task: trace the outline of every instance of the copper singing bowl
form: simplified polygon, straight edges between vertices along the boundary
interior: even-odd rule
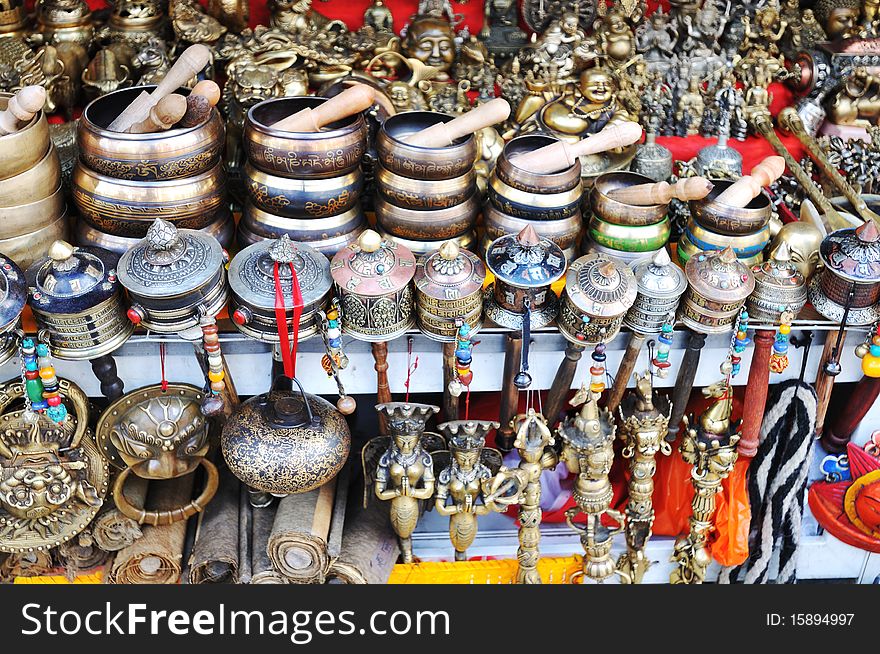
[[[447,209],[465,202],[474,194],[476,187],[476,175],[472,168],[461,176],[443,180],[427,180],[415,179],[395,174],[378,164],[375,168],[376,187],[381,197],[389,203],[405,209],[428,211]]]
[[[244,169],[244,181],[250,201],[261,210],[280,216],[298,218],[323,218],[343,213],[357,206],[363,185],[362,172],[358,169],[338,177],[317,179],[306,178],[300,179],[286,178],[268,174],[247,163]]]
[[[50,145],[48,124],[42,109],[20,130],[0,137],[0,181],[22,173],[30,169],[43,159]],[[0,93],[0,111],[5,110],[8,102],[12,95],[8,93]]]
[[[44,255],[56,240],[69,240],[70,228],[68,214],[64,213],[47,225],[25,234],[7,238],[0,238],[0,251],[6,256],[25,270]]]
[[[667,205],[663,204],[640,206],[628,204],[611,199],[608,195],[611,191],[636,185],[653,183],[652,179],[643,175],[631,172],[613,172],[601,175],[596,178],[589,196],[592,213],[599,218],[608,223],[630,226],[643,226],[656,224],[662,221],[666,217]]]
[[[580,211],[582,192],[580,184],[569,190],[550,194],[536,193],[519,190],[507,184],[496,175],[492,175],[489,180],[488,197],[494,206],[510,216],[535,220],[557,220],[569,217]]]
[[[496,162],[494,174],[507,185],[524,192],[542,194],[564,193],[581,186],[581,166],[579,161],[563,171],[548,174],[534,173],[516,166],[514,162],[516,155],[530,152],[559,141],[553,137],[537,134],[516,137],[505,145]]]
[[[195,176],[213,168],[220,162],[225,146],[225,123],[217,110],[213,110],[208,120],[194,127],[174,129],[153,133],[133,134],[111,131],[106,128],[128,104],[143,91],[151,92],[156,86],[150,85],[118,90],[98,98],[87,105],[79,122],[77,137],[80,159],[91,169],[110,178],[143,181],[169,180]],[[186,95],[190,92],[186,89],[178,89],[178,93]]]
[[[733,182],[729,180],[718,180],[712,179],[713,189],[703,200],[693,200],[688,202],[692,217],[701,226],[718,233],[734,236],[754,233],[764,228],[769,222],[772,211],[772,205],[767,195],[762,192],[745,207],[739,208],[716,202],[715,198],[730,186]]]
[[[427,147],[411,145],[401,139],[435,124],[452,120],[453,116],[436,112],[422,111],[408,111],[389,117],[383,124],[376,137],[376,148],[380,162],[387,170],[398,175],[424,181],[445,180],[460,177],[472,169],[477,159],[477,147],[475,137],[471,135],[457,139],[451,145],[443,147]]]
[[[554,242],[564,250],[576,251],[583,229],[582,218],[579,212],[570,217],[558,220],[542,221],[529,220],[510,216],[500,211],[487,201],[483,209],[483,224],[486,238],[491,241],[508,234],[517,234],[528,225],[532,226],[538,235]]]
[[[0,181],[0,207],[11,207],[19,205],[28,204],[47,198],[58,188],[61,182],[61,167],[58,153],[54,146],[50,146],[44,157],[30,169],[12,177]]]
[[[325,102],[327,98],[298,96],[266,100],[255,105],[248,111],[244,132],[244,146],[250,163],[265,172],[287,178],[318,178],[337,177],[349,173],[358,168],[366,150],[367,128],[365,120],[360,113],[329,125],[318,132],[295,132],[273,129],[270,125],[302,109],[315,107]]]
[[[99,174],[79,162],[74,169],[71,182],[73,199],[81,216],[106,233],[129,237],[143,237],[155,218],[160,218],[172,222],[179,228],[200,229],[210,224],[220,212],[228,209],[225,197],[226,174],[221,164],[194,177],[148,182],[116,179]]]
[[[454,237],[437,241],[421,240],[413,240],[399,237],[388,233],[379,227],[378,232],[384,237],[394,242],[407,248],[416,256],[423,256],[439,248],[443,242],[450,240],[455,241],[461,249],[465,249],[472,250],[472,247],[476,240],[476,233],[473,231],[468,231]]]
[[[237,242],[241,248],[263,240],[276,239],[286,234],[293,240],[305,243],[326,255],[330,256],[354,241],[367,228],[367,221],[362,211],[357,207],[343,214],[322,219],[299,219],[278,217],[262,211],[249,202],[245,206],[238,228]]]
[[[463,203],[449,208],[430,211],[423,211],[398,207],[380,197],[376,198],[374,206],[377,222],[386,232],[402,238],[414,240],[436,240],[454,237],[474,228],[479,210],[479,201],[475,193]]]
[[[139,243],[142,237],[127,237],[110,234],[101,231],[84,220],[77,220],[73,228],[73,234],[76,245],[100,247],[121,255]],[[214,237],[223,247],[228,249],[232,243],[235,231],[235,223],[230,212],[218,214],[212,223],[199,231]]]
[[[65,204],[64,191],[59,181],[51,195],[35,202],[14,206],[0,207],[0,238],[11,238],[30,234],[55,222],[65,211]]]

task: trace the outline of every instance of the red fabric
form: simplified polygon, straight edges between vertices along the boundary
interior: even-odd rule
[[[291,379],[295,377],[296,357],[298,342],[298,330],[304,303],[297,275],[292,263],[289,264],[291,272],[292,288],[291,292],[293,315],[292,319],[293,331],[292,343],[289,335],[283,289],[280,279],[279,270],[280,263],[276,261],[273,268],[273,272],[276,292],[275,297],[275,309],[276,323],[278,328],[280,341],[279,347],[281,351],[284,374]]]

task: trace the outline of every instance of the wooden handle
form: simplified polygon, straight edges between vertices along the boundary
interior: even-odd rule
[[[178,88],[186,84],[191,79],[205,68],[211,60],[211,51],[206,45],[196,44],[186,48],[150,95],[155,104],[164,97],[172,93]]]
[[[831,357],[838,337],[838,332],[832,330],[827,333],[819,365],[815,386],[817,397],[816,422],[816,435],[820,437],[823,433],[825,420],[831,395],[833,389],[835,377],[827,374],[824,372],[825,365]],[[845,338],[846,332],[844,331],[840,337],[842,343]]]
[[[674,198],[682,201],[697,200],[702,199],[710,193],[714,186],[709,180],[703,177],[682,178],[674,184],[663,181],[655,183],[637,185],[613,190],[608,193],[609,198],[622,203],[637,206],[646,206],[667,204]]]
[[[443,414],[445,422],[459,419],[459,397],[451,394],[449,390],[450,383],[455,377],[456,356],[455,358],[456,342],[443,343],[442,353],[443,359]]]
[[[672,442],[676,439],[682,425],[682,421],[692,392],[702,352],[707,335],[703,333],[691,331],[690,337],[683,356],[671,399],[672,403],[672,410],[666,440]]]
[[[182,119],[187,110],[187,99],[178,94],[171,94],[161,99],[149,112],[147,118],[131,126],[127,132],[131,133],[149,133],[167,130]]]
[[[848,394],[845,409],[834,416],[832,423],[822,434],[821,442],[825,450],[830,453],[841,453],[846,451],[846,446],[851,437],[875,402],[880,393],[880,378],[864,376]]]
[[[622,400],[628,384],[633,374],[640,353],[646,338],[644,334],[637,332],[633,332],[615,377],[613,386],[607,398],[606,407],[614,415]]]
[[[752,169],[751,175],[742,177],[717,197],[715,201],[729,206],[741,208],[746,206],[761,192],[762,188],[771,184],[782,175],[785,169],[785,159],[780,156],[769,156]]]
[[[371,346],[372,352],[374,359],[374,367],[377,377],[377,403],[381,404],[391,402],[392,400],[388,378],[388,364],[387,360],[388,352],[388,347],[387,342],[374,342]],[[378,417],[380,433],[384,435],[388,433],[387,428],[387,420],[384,414],[380,413]]]
[[[520,367],[523,342],[521,333],[515,332],[506,334],[505,353],[499,421],[501,426],[496,430],[496,447],[503,452],[512,451],[515,436],[511,421],[518,412],[519,396],[519,390],[513,381]]]
[[[485,128],[504,121],[510,114],[510,104],[502,98],[496,98],[446,123],[438,123],[416,133],[410,135],[403,139],[408,144],[424,147],[446,147],[460,137],[475,133]]]
[[[559,421],[563,409],[570,397],[572,382],[579,362],[586,347],[574,343],[568,342],[564,353],[564,357],[558,368],[544,405],[544,414],[551,428]]]
[[[563,170],[574,164],[578,157],[602,152],[612,149],[630,145],[641,139],[642,129],[637,123],[629,121],[610,124],[595,134],[572,144],[561,141],[518,156],[512,161],[516,166],[537,174],[549,174]]]
[[[0,136],[18,131],[19,125],[29,122],[44,106],[46,99],[45,87],[33,85],[22,88],[8,101],[6,110],[0,112]]]
[[[756,453],[759,443],[760,430],[764,415],[768,395],[770,375],[769,364],[771,353],[771,348],[775,339],[775,332],[771,330],[756,330],[754,336],[754,345],[743,405],[743,417],[741,427],[741,439],[738,444],[738,451],[741,456],[753,457]]]
[[[282,119],[271,125],[272,128],[291,132],[316,132],[326,125],[353,115],[367,109],[373,104],[375,97],[373,89],[362,84],[355,84],[344,90],[340,94],[329,99],[313,109],[307,108]]]

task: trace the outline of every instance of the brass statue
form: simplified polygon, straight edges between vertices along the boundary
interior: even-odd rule
[[[788,28],[789,32],[790,49],[795,52],[813,48],[820,43],[828,39],[824,30],[815,17],[814,12],[810,9],[805,9],[802,13],[798,15],[796,20],[789,22]]]
[[[771,55],[776,56],[780,53],[779,43],[785,33],[788,23],[780,17],[779,9],[771,4],[757,11],[755,18],[756,22],[753,30],[748,14],[742,17],[742,22],[745,27],[745,37],[741,46],[740,50],[748,53],[756,43],[760,43]]]
[[[438,406],[392,402],[378,405],[375,409],[387,417],[389,436],[379,436],[370,440],[361,451],[365,478],[365,508],[372,493],[381,501],[390,501],[390,521],[400,543],[402,561],[407,564],[413,561],[412,542],[411,537],[422,511],[422,503],[431,499],[435,490],[435,475],[431,451],[446,447],[440,436],[424,434],[426,421],[440,410]]]
[[[675,119],[678,133],[683,136],[690,136],[698,134],[702,123],[705,109],[705,104],[700,86],[700,80],[696,77],[691,77],[689,81],[688,90],[680,97],[675,115]]]
[[[169,7],[169,12],[174,32],[178,40],[190,44],[197,43],[214,44],[227,32],[227,28],[218,20],[206,12],[196,0],[171,0]]]
[[[610,412],[598,408],[598,399],[584,385],[571,401],[572,406],[582,405],[578,414],[567,419],[558,429],[558,434],[563,443],[561,457],[570,472],[577,475],[573,497],[578,507],[566,511],[566,520],[569,526],[580,534],[580,539],[585,551],[582,575],[600,583],[615,574],[623,578],[627,573],[617,568],[611,556],[613,537],[623,530],[624,514],[610,508],[613,492],[609,476],[614,457],[613,444],[616,429]],[[602,515],[606,515],[619,524],[618,528],[609,528],[602,524]],[[582,525],[573,521],[580,511],[586,515],[586,522]]]
[[[768,90],[768,86],[771,80],[768,79],[764,70],[760,68],[754,71],[755,77],[755,83],[747,89],[744,98],[743,117],[747,123],[751,123],[753,116],[769,111],[773,98],[773,94]]]
[[[455,62],[456,53],[453,28],[449,22],[441,18],[432,16],[416,16],[409,25],[402,47],[403,53],[437,69],[439,73],[437,77],[438,81],[445,81],[449,79],[449,74]]]
[[[616,96],[618,85],[611,71],[603,67],[593,67],[582,72],[577,88],[564,94],[541,109],[539,116],[540,123],[563,137],[580,138],[590,134],[596,133],[612,122],[629,118],[627,112],[618,104]]]
[[[772,241],[770,251],[775,250],[781,242],[785,242],[788,246],[792,263],[802,274],[807,281],[811,278],[819,263],[819,247],[823,239],[823,235],[817,227],[804,219],[784,224]]]
[[[311,0],[272,0],[272,12],[270,20],[270,27],[282,30],[292,35],[314,35],[332,30],[348,30],[342,21],[331,20],[313,9]]]
[[[597,41],[600,50],[606,57],[612,68],[620,67],[636,54],[636,45],[635,36],[629,26],[623,13],[612,10],[605,17],[595,32],[594,37]]]
[[[485,0],[484,5],[484,22],[483,27],[479,34],[479,38],[485,43],[489,52],[502,56],[509,56],[514,54],[527,43],[527,36],[519,27],[518,3],[514,0]]]
[[[671,453],[671,445],[665,440],[671,408],[669,401],[663,396],[654,396],[651,377],[636,375],[636,389],[627,396],[619,409],[621,420],[620,438],[625,443],[621,455],[629,461],[628,501],[625,511],[626,518],[625,531],[628,552],[620,556],[616,567],[624,573],[621,578],[624,582],[640,583],[651,562],[645,557],[645,548],[650,537],[654,518],[652,499],[654,487],[653,479],[656,469],[656,456],[658,451],[667,456]]]
[[[703,390],[704,396],[715,398],[715,402],[700,416],[699,422],[691,426],[685,417],[685,430],[680,448],[684,460],[693,466],[691,480],[696,492],[692,503],[693,511],[688,535],[677,538],[671,560],[678,565],[670,574],[670,584],[702,584],[712,558],[706,544],[708,536],[712,529],[716,505],[715,495],[721,490],[722,481],[732,472],[737,459],[738,425],[731,425],[732,391],[725,379]]]
[[[672,66],[675,55],[674,50],[679,34],[670,20],[670,16],[662,11],[662,7],[658,7],[652,15],[645,21],[639,24],[635,32],[637,48],[647,63],[649,72],[658,71],[665,74]]]
[[[818,0],[813,7],[813,13],[830,41],[850,38],[858,35],[858,26],[861,13],[861,0]]]
[[[861,66],[855,68],[840,89],[832,99],[828,117],[831,122],[836,124],[867,128],[878,124],[880,117],[880,78],[868,72],[865,67]]]
[[[391,11],[385,4],[383,0],[372,0],[371,5],[364,11],[364,27],[370,27],[378,34],[393,34],[393,17]]]
[[[87,99],[91,100],[111,92],[131,85],[130,68],[119,62],[113,50],[109,48],[101,48],[82,73],[81,78],[84,93]]]

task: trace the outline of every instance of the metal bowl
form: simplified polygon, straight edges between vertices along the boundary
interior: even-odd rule
[[[640,174],[629,172],[611,172],[597,177],[589,194],[591,211],[594,215],[608,223],[630,226],[652,225],[661,222],[666,217],[667,205],[663,204],[644,206],[637,206],[628,204],[611,199],[607,194],[613,190],[641,184],[653,183],[652,179]]]
[[[530,193],[545,194],[562,193],[567,192],[581,185],[581,166],[579,161],[563,171],[547,174],[534,173],[518,167],[513,162],[517,154],[526,153],[557,142],[556,138],[538,134],[533,134],[514,138],[505,145],[496,162],[493,174],[506,184],[518,190]]]
[[[15,206],[0,207],[0,238],[13,238],[31,234],[54,223],[65,211],[65,199],[63,189],[59,180],[54,188],[54,192],[43,199]],[[9,255],[9,253],[0,249],[5,254]]]
[[[278,238],[286,234],[293,240],[305,243],[329,257],[356,240],[359,235],[368,227],[364,213],[357,207],[343,214],[322,219],[299,219],[278,217],[262,211],[249,202],[245,206],[238,228],[237,241],[241,248],[259,241]]]
[[[48,125],[45,115],[41,109],[21,130],[0,137],[0,181],[22,173],[33,167],[45,157],[50,145]],[[6,93],[0,93],[0,110],[5,110],[12,94]]]
[[[398,207],[388,202],[383,197],[376,197],[374,208],[378,225],[385,231],[395,236],[412,240],[437,240],[453,238],[467,231],[473,231],[479,211],[479,200],[476,194],[472,194],[465,202],[445,209],[436,209],[432,211],[423,211]]]
[[[339,177],[317,179],[309,178],[296,179],[267,174],[248,163],[244,166],[244,181],[250,201],[261,210],[280,216],[298,218],[323,218],[346,212],[357,206],[363,185],[363,177],[359,168]]]
[[[624,226],[604,221],[594,215],[589,222],[589,234],[591,239],[600,246],[620,251],[641,252],[649,252],[654,251],[666,245],[671,233],[670,221],[665,217],[660,223],[638,226]]]
[[[6,238],[0,238],[0,252],[24,269],[29,268],[34,262],[38,261],[56,240],[70,240],[70,222],[65,212],[56,219],[47,225],[36,230],[17,236]]]
[[[149,182],[117,179],[100,175],[79,162],[74,169],[71,182],[74,202],[81,216],[105,233],[128,237],[144,237],[148,228],[157,217],[175,224],[178,228],[201,229],[212,223],[221,212],[229,212],[225,196],[226,176],[222,163],[193,177]]]
[[[84,220],[77,220],[73,228],[74,239],[77,245],[100,247],[121,255],[139,243],[142,237],[127,237],[110,234],[101,231]],[[223,248],[228,249],[232,244],[235,231],[235,222],[230,211],[216,216],[212,223],[199,231],[212,236],[220,243]]]
[[[536,220],[558,220],[569,217],[579,212],[582,196],[582,186],[578,185],[567,191],[556,193],[536,193],[519,190],[507,184],[496,175],[492,175],[489,180],[488,189],[488,198],[496,208],[511,216]]]
[[[474,136],[470,135],[458,139],[448,146],[442,147],[426,147],[410,145],[401,139],[405,137],[435,124],[452,120],[453,116],[436,112],[422,111],[407,111],[388,118],[383,124],[376,138],[376,148],[380,162],[387,170],[398,175],[424,181],[444,180],[460,177],[472,169],[477,159],[477,145]]]
[[[445,242],[449,240],[453,240],[458,244],[461,249],[471,249],[476,240],[476,233],[472,230],[451,238],[438,240],[439,241],[417,240],[411,240],[395,236],[386,232],[379,226],[378,231],[383,237],[407,248],[416,256],[423,256],[439,248]]]
[[[156,86],[148,85],[117,90],[96,99],[87,105],[79,122],[77,137],[80,159],[86,166],[107,177],[124,180],[150,181],[167,180],[196,176],[215,167],[220,162],[225,146],[225,123],[217,110],[213,110],[209,119],[201,124],[190,128],[182,128],[153,133],[134,134],[111,131],[106,128],[128,104],[144,91],[151,92]],[[177,89],[178,94],[188,95],[189,89]]]
[[[770,219],[772,211],[772,205],[767,195],[762,192],[744,208],[739,208],[716,202],[715,198],[730,186],[733,182],[729,180],[713,180],[712,183],[714,187],[707,197],[701,200],[693,200],[688,203],[693,219],[701,226],[714,232],[734,236],[752,234],[766,227]]]
[[[531,225],[539,236],[552,241],[569,254],[576,254],[583,229],[582,218],[579,212],[570,217],[559,220],[541,221],[536,221],[510,216],[500,211],[490,203],[485,203],[483,211],[483,225],[485,239],[490,242],[504,235],[517,234],[528,225]]]
[[[244,132],[244,147],[250,162],[264,172],[288,178],[318,178],[337,177],[349,173],[358,168],[366,150],[367,126],[362,114],[358,114],[331,124],[319,132],[291,132],[271,128],[272,124],[305,108],[313,108],[325,102],[327,98],[299,96],[266,100],[255,105],[248,111]]]
[[[33,203],[48,197],[58,188],[61,182],[61,166],[58,153],[54,146],[50,145],[49,149],[41,160],[31,168],[19,174],[0,181],[0,207],[10,207]]]
[[[768,225],[752,233],[737,235],[720,234],[696,223],[692,218],[688,223],[684,233],[687,239],[698,249],[702,251],[722,250],[728,246],[732,247],[738,258],[743,259],[759,255],[770,242],[770,231]]]
[[[472,168],[461,176],[443,180],[421,180],[395,174],[378,164],[375,171],[376,187],[380,196],[389,203],[405,209],[428,211],[448,209],[467,201],[476,191],[476,175]]]

